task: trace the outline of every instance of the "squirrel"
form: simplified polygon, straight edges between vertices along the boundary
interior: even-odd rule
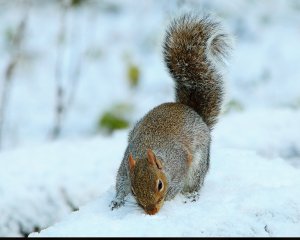
[[[166,33],[163,48],[164,59],[170,74],[175,81],[176,101],[172,103],[164,103],[152,109],[141,119],[135,125],[129,134],[127,147],[117,173],[116,182],[116,195],[109,206],[112,210],[125,204],[125,197],[131,193],[140,207],[149,215],[154,215],[160,210],[164,202],[172,199],[179,193],[189,196],[195,196],[193,201],[198,199],[199,193],[209,168],[210,157],[211,132],[217,121],[223,100],[224,90],[223,77],[218,68],[218,61],[223,62],[228,55],[230,48],[230,37],[222,28],[221,24],[209,15],[202,17],[188,13],[186,13],[172,21]]]

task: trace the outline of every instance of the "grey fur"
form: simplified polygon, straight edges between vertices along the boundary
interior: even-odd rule
[[[197,16],[189,14],[184,15],[174,20],[171,24],[166,34],[164,45],[164,59],[171,75],[176,83],[176,101],[187,105],[191,107],[199,114],[211,130],[217,121],[223,99],[223,85],[222,76],[219,70],[220,63],[224,62],[230,51],[231,47],[231,39],[227,33],[223,30],[221,23],[217,21],[208,15],[201,18]]]
[[[221,107],[223,86],[222,80],[211,58],[222,59],[226,54],[227,44],[225,40],[226,34],[219,31],[220,25],[207,17],[200,19],[185,15],[172,23],[167,33],[164,48],[165,61],[176,83],[176,103],[164,103],[151,110],[140,120],[136,124],[129,135],[127,148],[117,174],[116,185],[116,196],[110,205],[112,209],[116,208],[124,204],[124,200],[131,190],[130,171],[128,161],[130,152],[136,161],[147,161],[147,149],[151,148],[155,155],[163,164],[162,170],[166,177],[168,184],[165,200],[171,200],[180,192],[184,194],[198,193],[203,183],[209,167],[209,155],[211,138],[210,133]],[[142,179],[136,183],[148,190],[148,185],[147,187]],[[151,176],[144,174],[145,179]]]

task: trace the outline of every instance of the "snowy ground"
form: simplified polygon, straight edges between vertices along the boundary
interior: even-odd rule
[[[279,157],[282,149],[277,147],[282,140],[294,135],[286,149],[299,143],[299,135],[289,133],[291,129],[300,133],[299,121],[300,117],[300,112],[294,113],[286,113],[286,118],[275,118],[266,125],[264,121],[258,121],[253,125],[251,116],[255,115],[259,119],[263,119],[271,113],[274,117],[283,115],[282,111],[275,112],[246,113],[241,116],[236,115],[224,117],[215,132],[215,140],[212,148],[211,167],[201,194],[199,201],[195,203],[184,203],[185,199],[182,195],[165,204],[159,213],[153,216],[145,215],[143,211],[132,204],[128,204],[119,210],[111,211],[108,206],[114,195],[113,185],[92,202],[81,208],[50,228],[40,232],[40,234],[34,233],[29,236],[45,236],[49,237],[56,236],[300,236],[300,187],[300,169],[292,162]],[[232,141],[228,133],[231,129],[236,139]],[[107,182],[111,179],[103,177],[103,182]],[[106,162],[103,167],[114,165]],[[276,129],[276,139],[272,134]],[[243,131],[249,125],[249,131]],[[134,202],[131,196],[128,201]],[[225,123],[229,129],[223,128]],[[297,160],[299,165],[299,155]]]
[[[113,188],[103,194],[96,200],[73,213],[62,221],[38,234],[31,234],[30,236],[52,237],[59,236],[135,236],[139,237],[152,236],[172,236],[176,237],[193,236],[249,236],[299,236],[300,232],[299,226],[300,222],[300,205],[299,201],[300,191],[299,187],[300,173],[287,164],[281,159],[270,161],[260,157],[250,151],[238,151],[234,149],[218,149],[217,153],[213,154],[211,171],[207,178],[205,186],[202,190],[200,200],[195,203],[184,203],[184,197],[179,196],[174,200],[166,203],[160,212],[154,216],[145,215],[142,210],[130,205],[113,212],[107,207],[114,194]]]
[[[63,16],[62,7],[55,2],[37,1],[32,0],[29,8],[20,1],[0,1],[0,56],[0,98],[4,87],[5,74],[8,64],[14,56],[14,46],[8,45],[8,40],[28,11],[25,33],[21,49],[21,57],[13,73],[4,121],[3,138],[0,153],[0,236],[56,236],[300,236],[300,71],[299,67],[300,57],[300,3],[296,0],[260,1],[204,1],[161,1],[157,0],[141,1],[91,1],[87,4],[69,9]],[[181,10],[210,10],[220,17],[229,30],[235,35],[235,47],[226,78],[227,96],[223,114],[213,133],[213,145],[211,151],[211,167],[199,200],[195,203],[183,203],[183,197],[179,196],[173,201],[167,202],[157,215],[148,216],[131,205],[114,212],[109,211],[108,205],[114,194],[115,175],[126,145],[128,129],[117,132],[111,136],[104,136],[97,132],[97,118],[108,108],[117,103],[126,103],[135,106],[130,116],[131,124],[156,105],[173,99],[173,84],[162,61],[161,48],[164,31],[170,19]],[[55,103],[55,86],[57,78],[61,80],[67,99],[72,93],[72,84],[77,81],[75,96],[62,125],[62,131],[58,141],[50,140],[49,135],[53,127]],[[130,89],[127,82],[126,69],[129,63],[137,64],[141,73],[141,81],[137,89]],[[64,38],[58,35],[63,28],[65,33]],[[65,25],[61,23],[64,15]]]
[[[37,148],[22,148],[12,151],[6,151],[0,154],[2,165],[0,169],[0,236],[12,236],[27,235],[35,229],[37,230],[47,227],[77,208],[91,199],[95,199],[100,194],[106,191],[114,180],[116,171],[126,143],[126,133],[122,132],[110,138],[92,138],[88,140],[75,140],[58,142],[41,146]],[[112,148],[112,144],[118,146],[116,149]],[[102,164],[106,161],[105,165]]]

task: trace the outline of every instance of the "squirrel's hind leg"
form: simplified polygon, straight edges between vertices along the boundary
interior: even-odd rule
[[[188,201],[193,202],[197,201],[199,199],[200,195],[200,191],[204,181],[204,177],[202,178],[200,178],[198,182],[191,186],[188,186],[186,185],[181,192],[185,197],[187,199],[183,202],[186,203]]]
[[[209,155],[208,151],[203,150],[199,149],[194,155],[193,161],[188,172],[187,179],[186,179],[184,187],[181,192],[188,200],[193,202],[198,200],[200,193],[201,188],[203,185],[205,177],[209,168]]]

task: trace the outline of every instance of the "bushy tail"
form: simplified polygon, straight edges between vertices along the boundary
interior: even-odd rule
[[[229,52],[230,46],[230,38],[222,29],[220,23],[214,20],[208,15],[202,18],[189,14],[185,14],[172,22],[167,32],[164,44],[164,58],[170,73],[175,80],[176,84],[176,101],[187,105],[191,107],[199,114],[211,130],[214,125],[220,112],[223,98],[223,84],[222,77],[218,70],[218,64],[222,63]]]

